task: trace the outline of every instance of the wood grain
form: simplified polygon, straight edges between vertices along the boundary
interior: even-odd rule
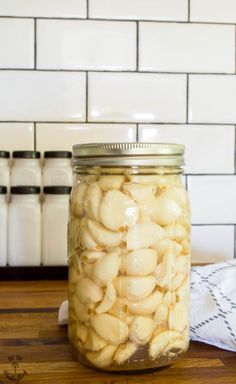
[[[67,296],[67,284],[63,281],[34,281],[30,282],[0,282],[0,384],[6,384],[11,382],[2,374],[4,370],[11,371],[11,366],[8,361],[8,356],[15,355],[21,355],[23,359],[18,369],[28,371],[21,383],[40,384],[87,384],[133,384],[137,383],[148,384],[236,384],[236,354],[199,343],[192,343],[186,356],[172,366],[149,373],[135,375],[131,374],[127,375],[99,372],[82,366],[75,360],[68,343],[66,327],[57,327],[57,314],[59,305]]]

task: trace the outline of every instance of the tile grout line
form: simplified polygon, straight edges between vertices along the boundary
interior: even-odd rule
[[[86,19],[88,20],[89,18],[89,0],[87,0],[86,6],[87,5],[86,9],[87,15]]]
[[[140,70],[139,69],[139,23],[137,20],[136,27],[136,71]]]
[[[191,0],[188,0],[188,21],[190,24],[190,17],[191,15],[190,16],[191,12],[191,7],[190,9],[191,5]]]
[[[149,125],[154,126],[156,125],[161,126],[169,125],[174,126],[182,125],[187,126],[185,125],[202,126],[225,126],[234,127],[236,123],[198,123],[192,122],[188,124],[185,123],[187,122],[157,122],[159,121],[153,122],[148,122],[126,121],[102,121],[104,120],[90,121],[80,120],[76,121],[60,120],[49,120],[51,121],[43,120],[35,120],[36,123],[43,124],[82,124],[86,123],[87,124],[113,125],[131,125],[135,126],[137,124],[145,126]],[[30,120],[0,120],[0,123],[13,123],[17,124],[26,123],[32,123],[32,119]],[[228,174],[235,174],[234,173],[230,172],[232,173],[225,173]]]
[[[188,124],[189,120],[189,74],[186,74],[187,78],[186,76],[186,124]]]
[[[236,258],[236,225],[234,225],[234,258]]]
[[[101,74],[99,73],[107,73],[112,74],[110,73],[119,74],[125,73],[130,74],[140,74],[167,75],[176,75],[184,77],[186,75],[207,76],[232,76],[236,77],[234,72],[228,73],[230,72],[191,72],[185,73],[187,72],[165,71],[150,71],[144,70],[146,71],[140,70],[127,70],[129,69],[121,70],[114,69],[106,70],[90,69],[86,68],[82,69],[57,69],[49,68],[51,69],[38,68],[37,71],[40,72],[61,72],[68,73],[66,72],[75,73],[83,73],[88,72]],[[34,69],[30,68],[13,68],[3,67],[5,68],[0,68],[0,72],[3,71],[8,71],[12,72],[17,71],[19,72],[24,71],[34,71]]]
[[[36,128],[37,130],[36,126],[36,122],[33,122],[34,134],[34,149],[36,152],[37,148],[37,141]]]
[[[236,24],[235,26],[234,41],[234,51],[235,65],[235,69],[234,67],[235,71],[235,75],[236,73]]]
[[[234,174],[236,174],[236,124],[234,127]]]
[[[139,125],[137,122],[136,127],[136,142],[139,142]]]
[[[155,23],[170,23],[183,24],[187,24],[190,22],[187,20],[169,20],[147,19],[121,19],[115,18],[117,19],[111,18],[89,18],[89,20],[94,21],[102,21],[123,22],[138,22],[136,21]],[[24,16],[0,15],[0,19],[6,18],[15,19],[34,19],[36,18],[40,20],[74,20],[83,21],[87,19],[86,17],[67,17],[37,16]],[[192,21],[191,24],[213,25],[228,25],[235,26],[236,24],[236,23],[229,22],[203,21]]]
[[[35,17],[34,22],[34,70],[38,69],[37,68],[37,20]]]
[[[194,227],[205,226],[224,226],[228,227],[231,226],[231,227],[236,225],[233,223],[227,224],[229,223],[200,223],[202,224],[195,223],[190,224]]]
[[[186,190],[188,193],[188,175],[185,175],[185,178]]]
[[[86,102],[85,109],[86,107],[85,117],[85,121],[87,124],[88,120],[88,72],[86,72],[86,97],[85,104]]]

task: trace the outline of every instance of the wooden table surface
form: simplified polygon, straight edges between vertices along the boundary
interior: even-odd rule
[[[189,350],[184,359],[167,368],[147,374],[131,375],[125,375],[99,372],[82,366],[76,361],[71,352],[67,337],[67,327],[58,327],[57,322],[58,307],[67,296],[67,284],[63,281],[46,281],[34,282],[0,282],[0,384],[13,383],[18,381],[10,381],[2,372],[7,371],[9,376],[14,373],[14,365],[12,359],[9,363],[8,358],[21,359],[16,370],[17,374],[24,371],[28,372],[19,383],[62,384],[84,383],[99,384],[129,384],[133,383],[154,384],[232,384],[236,384],[236,354],[199,343],[192,343]]]

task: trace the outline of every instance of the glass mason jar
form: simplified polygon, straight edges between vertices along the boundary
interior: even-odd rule
[[[111,371],[135,371],[168,365],[181,358],[188,348],[189,340],[189,314],[190,240],[190,208],[182,177],[184,146],[175,144],[123,143],[76,145],[73,149],[74,184],[72,190],[70,205],[70,216],[68,233],[69,281],[69,339],[78,360],[88,366]]]

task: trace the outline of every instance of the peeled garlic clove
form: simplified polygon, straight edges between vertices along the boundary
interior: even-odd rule
[[[189,343],[184,340],[181,338],[177,338],[170,342],[166,348],[164,350],[165,353],[171,351],[181,351],[183,352],[187,350],[188,346]]]
[[[108,282],[107,285],[103,299],[100,304],[96,307],[96,313],[99,314],[107,312],[111,309],[115,302],[117,297],[115,288],[111,282]]]
[[[108,366],[112,364],[113,360],[113,356],[117,348],[117,346],[111,345],[106,345],[101,351],[95,352],[88,352],[86,355],[87,360],[94,366],[98,367],[99,368],[103,368]]]
[[[87,229],[85,229],[82,234],[82,231],[81,234],[81,244],[83,248],[90,250],[99,250],[101,248],[94,240]]]
[[[88,327],[87,327],[84,325],[79,323],[79,324],[76,325],[76,334],[78,339],[83,343],[85,343],[88,337]]]
[[[179,336],[179,334],[175,332],[171,331],[165,331],[157,335],[151,340],[149,350],[149,356],[153,359],[155,359],[167,346],[172,340]]]
[[[169,330],[168,328],[168,324],[165,322],[161,322],[163,323],[157,323],[155,324],[155,328],[153,334],[153,338],[161,333]]]
[[[190,261],[188,257],[184,256],[178,256],[176,260],[176,272],[179,273],[187,274],[189,271],[190,265]]]
[[[169,252],[168,252],[164,254],[161,264],[160,273],[159,279],[158,277],[157,281],[157,285],[158,285],[161,287],[163,287],[170,283],[172,279],[175,274],[175,256],[173,253]]]
[[[81,260],[89,263],[93,263],[105,255],[106,255],[106,252],[100,251],[93,251],[85,250],[87,251],[83,251],[80,256]]]
[[[78,272],[75,268],[71,266],[69,269],[69,282],[73,284],[76,284],[80,278],[81,276],[80,272],[79,274]]]
[[[127,315],[125,320],[128,326],[130,326],[133,320],[134,320],[134,316],[132,315]]]
[[[168,250],[177,256],[180,255],[182,248],[182,246],[176,242],[166,238],[166,239],[159,240],[159,241],[152,246],[152,248],[156,250],[159,258],[161,258]]]
[[[75,312],[76,318],[79,321],[86,321],[92,316],[93,312],[91,306],[88,304],[84,304],[79,301],[76,296],[77,295],[74,295],[71,301],[71,308],[73,308]]]
[[[153,217],[154,213],[154,208],[156,201],[156,199],[154,195],[148,199],[143,200],[138,203],[139,207],[139,222],[142,222],[155,221]]]
[[[122,344],[120,345],[115,353],[114,358],[114,362],[120,365],[126,361],[137,351],[138,347],[134,343],[128,342],[124,344]]]
[[[113,345],[117,345],[126,341],[128,337],[129,331],[127,324],[123,321],[109,314],[100,314],[92,317],[90,320],[91,325],[99,336],[103,338]]]
[[[151,246],[164,237],[164,230],[157,224],[150,222],[145,222],[141,223],[136,223],[133,227],[129,228],[127,235],[127,249],[132,250],[147,248]]]
[[[171,280],[169,284],[167,284],[166,288],[172,291],[174,291],[179,288],[182,284],[186,277],[186,275],[181,273],[177,273],[179,274],[176,274],[174,278]]]
[[[88,228],[87,227],[87,221],[86,219],[82,219],[81,221],[80,232],[80,239],[81,247],[88,250],[95,251],[101,249],[101,248],[94,239],[89,232]]]
[[[176,186],[174,186],[172,187],[167,189],[165,193],[166,196],[171,199],[175,201],[178,205],[182,206],[186,206],[184,205],[188,204],[188,197],[185,188]]]
[[[99,213],[100,205],[102,198],[102,192],[98,184],[99,183],[94,182],[90,184],[89,185],[87,189],[84,201],[84,206],[87,213],[89,217],[93,220],[99,221],[100,220]]]
[[[157,254],[155,250],[149,249],[141,249],[130,252],[126,255],[122,256],[122,272],[126,272],[128,275],[143,276],[148,275],[153,272],[156,266],[157,262]]]
[[[161,194],[157,196],[156,200],[155,205],[153,208],[153,220],[160,225],[165,226],[172,224],[174,222],[179,219],[182,215],[182,210],[180,206],[173,200],[167,197],[165,193],[161,193]]]
[[[154,185],[146,185],[135,183],[125,183],[123,186],[123,191],[124,189],[125,193],[130,195],[136,202],[141,203],[145,200],[147,200],[153,197],[154,197],[155,189],[156,188],[152,186]]]
[[[113,253],[109,253],[100,259],[94,264],[93,273],[93,277],[96,282],[101,286],[106,286],[108,282],[113,280],[118,274],[120,266],[120,259],[119,255],[115,252]]]
[[[136,203],[123,193],[117,190],[113,190],[107,192],[104,197],[101,204],[100,211],[100,216],[102,224],[107,228],[113,230],[119,230],[125,227],[134,225],[137,221],[138,217],[138,208]]]
[[[163,293],[157,290],[150,295],[144,299],[136,302],[132,301],[128,303],[128,310],[132,313],[138,315],[149,315],[153,313],[161,302],[162,301]]]
[[[175,292],[167,291],[164,295],[163,300],[163,304],[166,304],[168,306],[176,303],[176,296]]]
[[[168,308],[166,304],[162,303],[157,307],[155,314],[154,315],[154,322],[157,324],[166,322],[168,318]]]
[[[78,218],[72,217],[69,222],[68,229],[68,251],[69,263],[71,258],[74,255],[75,251],[79,249],[80,247],[80,236],[81,222]]]
[[[91,279],[87,278],[81,278],[77,284],[76,287],[76,294],[81,303],[85,304],[88,303],[96,303],[102,300],[103,296],[103,289],[94,283]]]
[[[93,274],[93,264],[85,263],[83,263],[83,268],[84,274],[87,276],[85,277],[92,278]]]
[[[106,192],[110,190],[120,190],[122,185],[125,180],[125,176],[121,175],[111,175],[107,176],[103,175],[101,177],[100,175],[98,182],[102,190]]]
[[[127,297],[129,301],[130,300],[139,300],[143,299],[149,295],[151,294],[155,287],[155,279],[153,275],[149,275],[149,276],[140,277],[126,276],[119,276],[114,283],[117,290],[118,295],[122,297]]]
[[[100,246],[105,247],[114,247],[119,246],[122,240],[122,232],[114,232],[104,227],[100,224],[94,221],[90,220],[88,220],[88,228],[90,232],[90,233],[94,239]]]
[[[175,330],[180,332],[183,331],[186,326],[188,326],[188,313],[187,306],[184,304],[186,303],[178,302],[170,308],[169,312],[169,316],[168,320],[169,326],[170,329]]]
[[[90,329],[88,333],[88,337],[87,340],[84,345],[84,348],[90,351],[96,352],[99,351],[107,345],[106,341],[99,336],[91,329]]]
[[[137,316],[133,321],[130,327],[130,333],[129,337],[132,342],[138,345],[144,345],[150,341],[155,326],[153,320],[149,317],[141,316]]]
[[[189,285],[190,285],[189,279],[188,277],[178,289],[177,288],[176,294],[179,301],[186,301],[187,303],[189,296],[189,287],[190,289]]]
[[[191,250],[190,245],[190,241],[186,239],[185,239],[181,242],[182,248],[182,252],[184,255],[188,255],[189,258],[190,250]]]
[[[71,204],[73,215],[81,217],[84,213],[84,200],[87,187],[87,184],[82,182],[73,187]]]
[[[174,225],[166,226],[165,229],[165,236],[171,239],[172,240],[176,240],[174,241],[180,242],[182,241],[186,238],[187,234],[186,228],[179,224],[172,224]]]
[[[110,314],[115,316],[121,319],[126,319],[127,315],[127,308],[128,302],[126,298],[117,297],[117,298],[114,304],[110,310],[109,311]]]

